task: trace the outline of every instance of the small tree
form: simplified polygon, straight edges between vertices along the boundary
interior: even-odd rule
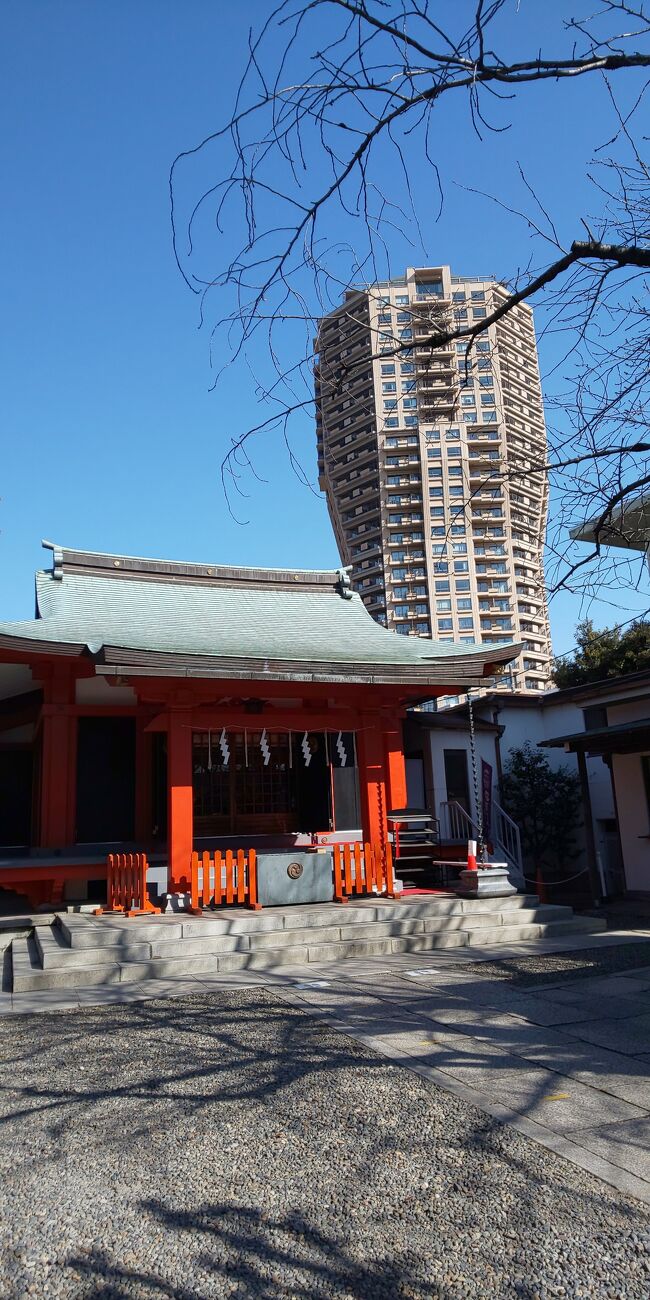
[[[565,874],[564,867],[581,856],[576,846],[576,834],[581,824],[581,796],[578,778],[564,766],[554,770],[545,756],[527,742],[523,747],[511,749],[502,782],[502,797],[505,809],[520,827],[523,854],[527,865],[536,876],[538,870],[544,878],[552,877],[559,879]]]
[[[636,620],[623,632],[617,628],[596,632],[590,619],[586,619],[577,625],[576,634],[577,650],[571,659],[556,660],[553,675],[558,688],[577,686],[650,668],[650,621]]]

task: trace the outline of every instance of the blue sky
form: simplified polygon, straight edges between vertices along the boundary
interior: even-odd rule
[[[248,478],[241,527],[227,513],[218,469],[230,436],[261,418],[251,371],[244,363],[229,369],[213,394],[206,333],[198,330],[197,300],[188,292],[173,261],[167,178],[172,159],[226,119],[245,54],[248,28],[269,12],[263,3],[228,7],[206,0],[133,0],[129,4],[81,0],[4,0],[0,14],[0,105],[4,127],[0,144],[3,202],[0,212],[3,317],[0,402],[3,448],[0,511],[1,617],[30,617],[33,600],[32,571],[42,563],[40,537],[91,549],[220,562],[334,566],[338,558],[323,499],[298,483],[279,439],[257,439],[254,467],[263,482]],[[594,205],[583,174],[593,143],[607,134],[608,110],[603,87],[596,83],[532,91],[510,131],[481,143],[452,107],[441,114],[439,153],[447,194],[442,218],[435,224],[435,195],[430,176],[419,177],[415,195],[431,259],[470,273],[506,275],[529,257],[526,230],[462,187],[471,185],[524,202],[515,167],[518,159],[553,210],[564,237],[574,236],[580,214]],[[579,612],[576,601],[562,596],[552,611],[555,647],[566,650]],[[181,193],[189,204],[221,160],[214,151],[182,174]],[[308,412],[294,428],[294,445],[312,479],[315,474],[313,420]],[[559,1],[521,2],[517,21],[533,29],[565,8]],[[637,605],[594,610],[598,623],[617,622],[650,603],[640,592]],[[397,231],[389,247],[394,269],[420,258]],[[220,249],[212,232],[198,252],[208,272]]]

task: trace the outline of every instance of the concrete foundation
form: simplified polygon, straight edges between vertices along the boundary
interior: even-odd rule
[[[457,889],[458,894],[464,897],[476,898],[493,897],[504,897],[518,893],[516,887],[510,882],[507,864],[503,863],[492,863],[488,866],[480,867],[476,870],[464,870],[459,873]]]

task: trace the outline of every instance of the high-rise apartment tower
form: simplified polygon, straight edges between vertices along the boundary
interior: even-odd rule
[[[343,563],[351,567],[352,581],[374,618],[401,633],[428,636],[440,641],[524,642],[524,648],[500,682],[507,689],[537,692],[548,685],[551,651],[543,562],[548,489],[539,468],[546,460],[546,437],[532,311],[523,303],[479,335],[469,351],[461,340],[434,350],[425,341],[440,324],[470,325],[487,317],[506,297],[506,289],[491,280],[451,275],[449,267],[407,269],[405,277],[346,293],[344,302],[320,321],[317,342],[316,391],[319,474]]]

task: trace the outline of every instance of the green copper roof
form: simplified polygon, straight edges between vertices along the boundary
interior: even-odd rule
[[[0,624],[0,638],[80,648],[111,662],[131,660],[130,652],[169,657],[258,661],[263,672],[265,663],[293,661],[307,672],[314,665],[367,665],[422,670],[422,677],[428,679],[434,666],[453,659],[463,679],[468,671],[480,678],[485,663],[505,662],[518,652],[515,646],[460,645],[398,635],[379,626],[367,612],[358,594],[351,592],[345,571],[305,571],[254,569],[145,560],[69,551],[54,547],[54,568],[36,574],[37,616],[33,621]]]

